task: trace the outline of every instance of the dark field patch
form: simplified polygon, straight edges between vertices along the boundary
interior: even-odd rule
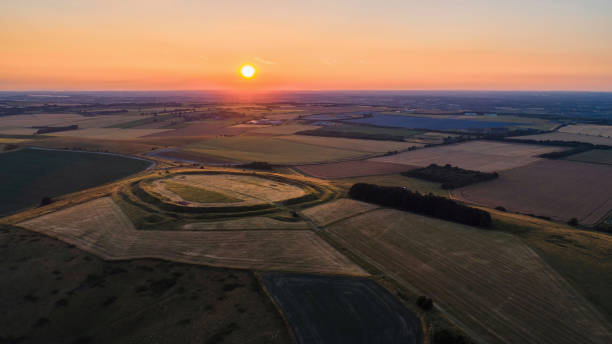
[[[516,126],[523,123],[504,122],[498,121],[486,121],[462,119],[435,118],[425,117],[417,117],[397,115],[375,115],[371,117],[345,120],[348,122],[373,125],[379,126],[396,127],[414,129],[439,130],[461,130],[472,129],[499,128],[509,126]]]
[[[412,167],[400,164],[371,161],[361,161],[351,161],[323,164],[317,164],[297,166],[299,170],[308,175],[315,177],[327,179],[345,178],[350,177],[356,177],[393,174],[403,172]]]
[[[288,274],[270,274],[262,275],[265,286],[283,312],[293,330],[298,343],[316,344],[357,343],[371,344],[376,343],[423,343],[423,336],[420,320],[389,293],[373,281],[359,278]]]
[[[285,324],[251,272],[168,262],[150,259],[114,262],[105,261],[54,239],[18,228],[3,226],[0,230],[0,310],[0,343],[215,343],[262,343],[292,343]]]
[[[146,169],[151,163],[147,161],[119,156],[81,152],[27,149],[0,154],[0,203],[0,216],[6,215],[27,207],[38,205],[43,197],[53,197],[89,188],[113,181]]]

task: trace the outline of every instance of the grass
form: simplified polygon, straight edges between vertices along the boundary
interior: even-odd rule
[[[243,162],[264,161],[275,164],[295,164],[328,161],[332,161],[363,156],[368,155],[357,151],[318,146],[298,142],[294,142],[271,137],[257,136],[240,136],[236,137],[224,137],[212,139],[183,147],[187,152],[200,153],[225,158],[231,159]]]
[[[107,183],[141,171],[149,166],[150,162],[117,156],[67,151],[50,151],[31,149],[25,149],[17,151],[0,154],[0,177],[3,182],[0,185],[0,215],[6,215],[21,209],[38,205],[43,197],[55,197]]]
[[[242,201],[241,199],[229,196],[222,193],[218,192],[175,182],[166,181],[164,184],[166,189],[176,194],[187,201],[202,203],[234,203]]]
[[[293,343],[292,338],[279,313],[262,289],[252,272],[209,267],[148,259],[110,262],[104,260],[55,239],[16,227],[2,226],[0,230],[0,244],[3,248],[0,263],[0,302],[7,311],[0,314],[0,341],[10,343],[114,343],[121,344],[150,342],[152,338],[165,338],[165,343],[195,343],[216,342],[222,332],[225,343],[238,343],[247,338],[256,343]]]
[[[376,135],[381,135],[402,136],[407,137],[418,134],[422,133],[422,131],[400,128],[377,127],[375,126],[363,125],[341,124],[327,127],[323,127],[322,130],[335,131],[341,132],[356,133],[362,133]]]
[[[567,160],[581,162],[599,164],[612,165],[612,149],[605,150],[601,149],[596,149],[585,152],[569,156],[564,158],[564,160]]]

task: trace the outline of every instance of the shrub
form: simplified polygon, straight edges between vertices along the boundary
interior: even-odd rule
[[[499,206],[495,207],[496,210],[503,211],[505,212],[506,210],[506,208],[502,206]]]
[[[574,226],[574,227],[578,226],[579,223],[577,218],[574,217],[572,218],[567,222],[570,226]]]
[[[453,189],[469,185],[480,182],[494,179],[498,177],[498,173],[488,173],[477,171],[463,169],[458,167],[454,167],[448,164],[444,166],[440,166],[436,164],[432,164],[427,167],[415,169],[407,172],[402,173],[401,175],[442,183],[442,189]]]
[[[50,204],[53,203],[53,199],[50,197],[46,196],[41,199],[40,206],[45,206]]]
[[[472,342],[463,335],[447,329],[441,329],[443,330],[438,330],[434,332],[432,343],[435,344],[468,344]]]
[[[429,310],[433,308],[433,301],[432,299],[425,296],[419,296],[416,302],[417,305],[421,308],[425,310]]]

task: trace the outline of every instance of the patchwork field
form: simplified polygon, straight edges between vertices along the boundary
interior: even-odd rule
[[[352,216],[371,211],[380,207],[376,205],[344,198],[303,210],[302,214],[309,218],[314,223],[319,226],[326,226],[330,224]]]
[[[421,344],[423,340],[421,321],[416,315],[407,309],[392,295],[373,281],[367,279],[325,276],[266,273],[262,275],[262,279],[269,293],[282,311],[293,330],[297,343],[301,344],[374,343]]]
[[[246,337],[256,343],[294,343],[282,318],[251,272],[207,267],[154,260],[136,260],[117,262],[106,261],[53,238],[19,228],[2,226],[0,230],[0,244],[2,248],[0,263],[0,308],[7,311],[0,313],[0,338],[3,343],[114,343],[120,344],[149,343],[155,341],[185,343],[243,343]]]
[[[563,127],[559,129],[560,132],[577,134],[593,136],[599,136],[603,137],[612,138],[612,126],[604,125],[576,124],[578,125],[571,125]]]
[[[388,156],[370,159],[374,161],[408,165],[412,166],[425,167],[433,163],[441,165],[449,164],[466,169],[487,172],[501,171],[526,165],[541,160],[537,155],[550,152],[563,150],[563,148],[556,147],[486,141],[471,141],[464,143],[454,144],[421,149]]]
[[[612,149],[605,150],[597,149],[569,156],[564,158],[566,160],[589,163],[600,164],[612,165]]]
[[[333,224],[325,229],[332,239],[404,286],[417,292],[432,297],[437,306],[447,314],[476,340],[488,343],[609,343],[612,339],[609,325],[603,316],[556,272],[518,238],[506,233],[487,231],[395,210],[382,209],[355,216]]]
[[[169,137],[182,136],[186,137],[193,136],[200,136],[237,135],[249,130],[246,128],[231,128],[232,122],[228,121],[205,121],[203,122],[196,122],[190,123],[187,127],[173,130],[166,130],[150,134],[149,137]]]
[[[297,135],[292,135],[290,136],[283,136],[282,139],[316,146],[330,147],[335,148],[370,153],[385,153],[391,151],[398,151],[405,150],[411,147],[421,147],[424,145],[414,143],[390,141],[341,138],[315,136]]]
[[[182,150],[190,153],[197,154],[199,153],[212,156],[244,162],[261,161],[277,164],[297,164],[332,161],[357,157],[366,156],[366,153],[329,147],[317,146],[302,143],[283,140],[279,138],[259,136],[241,136],[237,137],[223,137],[206,140],[198,143],[185,146]]]
[[[299,197],[304,195],[305,191],[300,187],[274,180],[245,175],[221,174],[188,174],[178,175],[153,181],[147,187],[152,193],[161,195],[176,203],[180,203],[186,206],[217,206],[224,207],[230,205],[235,205],[239,206],[278,202],[285,200]]]
[[[543,216],[548,216],[554,219],[566,221],[575,216],[583,224],[592,225],[598,221],[612,209],[612,166],[607,166],[560,160],[543,160],[530,165],[502,172],[498,179],[488,182],[472,185],[452,191],[453,196],[462,201],[484,205],[491,207],[502,206],[511,211],[515,211]]]
[[[375,115],[371,117],[345,120],[347,122],[365,124],[387,127],[398,127],[412,129],[441,130],[464,130],[471,129],[498,128],[518,125],[521,123],[509,122],[462,119],[423,117],[400,115]]]
[[[612,138],[606,137],[593,136],[577,134],[574,133],[556,132],[551,133],[532,135],[513,137],[510,138],[513,139],[543,140],[544,141],[548,140],[553,141],[583,142],[588,143],[600,145],[605,145],[612,146]]]
[[[368,161],[361,160],[357,161],[351,161],[323,164],[316,164],[297,166],[300,171],[308,175],[319,178],[331,179],[378,175],[394,174],[404,172],[414,167],[398,164],[373,161]]]
[[[83,129],[64,131],[47,134],[47,136],[68,137],[74,137],[88,139],[100,139],[123,140],[136,138],[163,132],[167,130],[159,129],[131,129],[109,128],[91,128],[89,129]]]
[[[24,149],[0,154],[0,177],[3,181],[0,185],[0,216],[7,215],[20,209],[38,205],[43,197],[54,197],[104,184],[144,170],[150,166],[152,162],[111,155],[66,151],[31,149]]]
[[[236,164],[238,162],[227,159],[216,157],[211,156],[200,153],[192,153],[179,150],[175,149],[165,149],[158,151],[147,153],[147,155],[180,162],[197,163],[205,164],[210,165],[227,165]]]
[[[201,222],[197,222],[186,224],[182,228],[186,230],[268,230],[283,230],[300,229],[304,230],[311,229],[311,226],[307,223],[303,221],[282,221],[267,217],[257,216],[252,217],[217,221]]]
[[[29,129],[33,127],[48,126],[60,126],[77,125],[81,128],[102,128],[128,122],[134,120],[135,116],[126,114],[116,115],[90,116],[85,116],[78,114],[29,114],[27,115],[22,115],[4,116],[0,118],[0,132],[12,129]],[[37,131],[34,128],[33,132]]]
[[[334,249],[310,230],[205,231],[150,231],[136,230],[130,220],[113,201],[110,197],[104,197],[20,223],[19,226],[57,238],[105,259],[114,260],[145,258],[154,258],[187,263],[246,269],[360,275],[367,275],[364,271]]]
[[[276,135],[291,135],[299,131],[310,130],[319,128],[319,126],[308,125],[298,124],[290,124],[284,125],[271,126],[264,128],[254,130],[249,132],[249,134],[255,134]]]

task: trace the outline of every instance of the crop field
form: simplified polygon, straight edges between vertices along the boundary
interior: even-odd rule
[[[564,158],[566,160],[573,161],[590,163],[599,164],[612,165],[612,149],[604,150],[600,149],[596,149],[585,152],[569,156]]]
[[[423,344],[423,335],[421,321],[416,315],[406,308],[386,290],[371,280],[359,278],[307,275],[264,273],[262,279],[268,292],[281,309],[292,329],[298,344],[374,343]]]
[[[547,343],[556,344],[569,343],[609,343],[612,339],[608,323],[600,313],[554,270],[518,238],[507,233],[488,231],[400,211],[382,208],[331,225],[325,229],[333,240],[409,289],[433,298],[435,304],[473,338],[485,343]]]
[[[612,126],[604,125],[577,124],[579,125],[572,125],[563,127],[559,129],[560,132],[577,134],[593,136],[612,138]]]
[[[607,137],[603,137],[584,135],[572,133],[558,132],[551,133],[532,135],[513,137],[510,138],[514,139],[543,140],[544,141],[548,140],[553,141],[582,142],[600,145],[605,145],[612,146],[612,138]]]
[[[246,337],[254,343],[288,344],[294,342],[280,314],[260,286],[253,273],[248,271],[215,268],[149,259],[114,262],[106,261],[58,240],[16,227],[0,226],[0,244],[3,248],[0,263],[0,307],[5,311],[0,314],[0,337],[3,343],[149,343],[156,338],[172,339],[174,343],[243,343]]]
[[[507,127],[508,126],[515,126],[519,124],[514,122],[488,121],[461,119],[442,118],[422,117],[399,115],[373,115],[375,116],[365,118],[344,120],[346,122],[364,124],[387,127],[397,127],[411,129],[440,130],[458,130]]]
[[[412,167],[400,164],[387,163],[383,162],[358,160],[360,161],[348,161],[335,163],[321,164],[316,164],[297,166],[300,171],[308,175],[319,178],[331,179],[378,175],[394,174],[404,172],[412,168]]]
[[[305,192],[303,188],[274,180],[245,175],[219,174],[189,174],[185,175],[179,175],[153,181],[148,187],[153,193],[157,193],[175,202],[189,201],[194,206],[208,206],[247,205],[277,202],[302,196]]]
[[[29,149],[16,151],[0,154],[0,177],[3,181],[0,185],[0,216],[9,214],[20,209],[38,205],[43,197],[54,197],[104,184],[144,170],[151,165],[151,161],[146,161],[117,156],[79,152]]]
[[[110,197],[104,197],[52,213],[19,223],[19,226],[54,237],[105,259],[116,260],[143,258],[155,258],[186,263],[245,269],[360,275],[368,275],[364,271],[334,249],[310,230],[265,230],[243,231],[154,231],[136,230],[130,220],[113,201]]]
[[[281,125],[269,126],[265,128],[256,129],[249,132],[249,134],[253,134],[270,135],[274,136],[279,135],[291,135],[297,132],[307,130],[311,130],[316,129],[321,127],[317,126],[300,124],[288,124],[286,125]]]
[[[346,124],[342,124],[334,125],[327,126],[322,129],[333,131],[352,133],[357,133],[374,134],[396,136],[402,136],[406,137],[421,133],[422,131],[413,130],[401,128],[381,127],[366,125]]]
[[[30,114],[24,115],[3,116],[0,120],[0,132],[4,129],[28,129],[32,127],[45,126],[66,126],[75,124],[82,128],[101,128],[131,121],[134,119],[134,116],[126,115],[85,116],[77,114]]]
[[[162,129],[131,129],[109,128],[92,128],[90,129],[83,129],[64,131],[45,134],[49,136],[70,137],[75,137],[87,139],[104,139],[123,140],[136,138],[167,131]]]
[[[206,155],[245,162],[264,161],[275,164],[299,164],[317,162],[326,162],[350,158],[365,156],[364,152],[327,147],[310,145],[298,142],[294,142],[272,137],[256,136],[241,136],[237,137],[225,137],[206,140],[198,143],[185,146],[182,151],[196,154],[201,153]]]
[[[124,140],[100,139],[94,140],[86,138],[72,137],[64,137],[42,136],[41,134],[41,138],[32,143],[39,147],[68,150],[77,150],[97,152],[107,152],[123,154],[135,154],[151,152],[154,149],[162,148],[156,145],[145,143],[137,142],[133,140]]]
[[[300,230],[304,230],[311,229],[311,226],[307,223],[303,221],[283,221],[274,219],[269,217],[257,216],[234,219],[219,221],[196,222],[183,225],[182,228],[186,230],[291,230],[295,229]]]
[[[592,225],[606,215],[612,208],[612,166],[591,164],[560,160],[544,160],[530,165],[502,172],[497,180],[473,185],[458,189],[452,192],[453,196],[463,201],[484,205],[491,207],[502,206],[511,211],[550,217],[554,219],[566,221],[575,216],[583,224]]]
[[[166,130],[150,134],[149,137],[175,137],[204,136],[211,136],[226,135],[231,136],[240,134],[248,130],[247,128],[231,128],[232,122],[228,121],[205,121],[203,122],[195,122],[191,123],[186,127],[173,130]]]
[[[180,162],[198,163],[212,165],[223,165],[236,164],[237,162],[222,158],[216,157],[211,156],[199,153],[192,153],[174,149],[165,149],[158,151],[147,153],[147,155]]]
[[[326,226],[332,223],[337,222],[346,218],[374,210],[380,207],[376,205],[344,198],[331,202],[330,202],[304,210],[302,214],[306,216],[318,226]]]
[[[347,150],[351,150],[368,153],[385,153],[391,151],[398,151],[405,150],[411,147],[421,147],[424,145],[414,143],[390,141],[344,138],[299,135],[293,135],[289,136],[283,136],[282,139],[311,145],[335,148]]]
[[[402,153],[394,155],[376,158],[370,161],[375,161],[409,165],[412,166],[425,167],[434,163],[440,165],[450,164],[465,169],[474,170],[484,172],[493,172],[506,170],[526,165],[541,160],[537,155],[550,152],[563,150],[563,148],[556,147],[486,141],[472,141],[470,142],[427,148]]]

